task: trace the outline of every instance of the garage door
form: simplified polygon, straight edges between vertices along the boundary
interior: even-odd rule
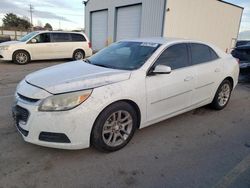
[[[108,11],[106,10],[102,11],[92,12],[91,15],[91,38],[92,46],[94,50],[99,50],[105,47],[107,43],[108,37]]]
[[[141,20],[142,6],[140,5],[133,5],[135,6],[131,6],[119,8],[117,9],[116,36],[116,41],[118,41],[124,39],[132,38],[136,38],[140,37],[141,24]]]

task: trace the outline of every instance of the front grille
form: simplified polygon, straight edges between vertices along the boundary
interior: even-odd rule
[[[41,99],[35,99],[27,97],[24,96],[18,93],[18,97],[23,100],[29,102],[34,103],[40,100]]]
[[[22,107],[18,106],[16,106],[15,111],[16,109],[17,118],[19,121],[23,121],[25,124],[28,120],[29,116],[29,111],[26,109]]]

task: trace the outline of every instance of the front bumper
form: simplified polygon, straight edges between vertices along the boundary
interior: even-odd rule
[[[89,147],[90,143],[90,138],[91,130],[95,120],[96,116],[94,110],[92,112],[91,108],[85,107],[85,105],[81,105],[76,108],[69,111],[59,112],[42,112],[38,111],[38,106],[40,101],[35,102],[31,102],[23,99],[19,97],[17,97],[12,109],[14,119],[18,130],[21,134],[24,140],[30,143],[48,147],[64,149],[81,149]],[[29,115],[23,115],[24,112],[20,112],[20,109],[24,110]]]
[[[0,60],[5,61],[12,61],[12,53],[11,53],[7,50],[0,50]]]

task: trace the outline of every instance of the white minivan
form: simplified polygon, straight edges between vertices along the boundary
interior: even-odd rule
[[[0,44],[0,60],[7,61],[12,61],[18,64],[26,64],[33,60],[61,59],[67,58],[71,58],[75,60],[79,60],[92,55],[91,43],[85,34],[78,32],[71,32],[49,31],[36,31],[28,34],[23,37],[17,41],[13,41],[5,42]]]

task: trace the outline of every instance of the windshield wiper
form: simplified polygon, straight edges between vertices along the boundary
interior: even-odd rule
[[[115,69],[112,67],[107,65],[99,64],[92,64],[94,65],[106,68],[110,68]]]
[[[88,59],[84,59],[83,61],[87,63],[92,64],[90,60]]]

